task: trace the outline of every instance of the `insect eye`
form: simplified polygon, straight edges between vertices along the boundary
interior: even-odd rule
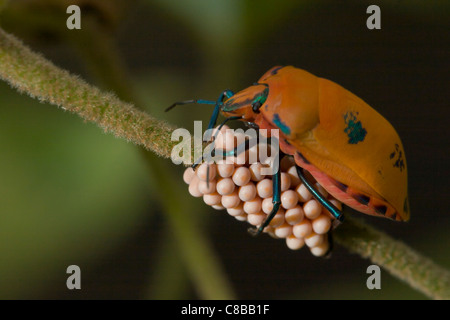
[[[262,105],[261,102],[258,101],[252,104],[252,109],[254,113],[260,113],[259,109],[260,109]]]

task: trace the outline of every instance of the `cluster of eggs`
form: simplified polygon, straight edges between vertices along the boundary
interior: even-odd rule
[[[249,164],[250,153],[254,151],[257,159],[257,145],[255,150],[250,149],[238,155],[240,161],[235,157],[220,160],[213,163],[203,163],[197,167],[195,171],[190,167],[185,170],[183,177],[185,183],[189,185],[189,193],[195,197],[202,197],[205,203],[217,210],[226,210],[228,214],[241,221],[246,221],[256,227],[261,225],[273,208],[273,197],[272,174],[265,175],[268,164],[264,164],[265,159],[259,159],[255,162]],[[280,160],[281,180],[281,206],[269,225],[262,231],[276,238],[285,239],[288,249],[297,250],[306,245],[314,256],[324,256],[329,250],[330,245],[328,235],[332,227],[334,218],[315,199],[298,177],[293,157],[285,156]],[[224,126],[216,136],[214,142],[215,148],[230,151],[238,142],[239,134]],[[329,195],[320,185],[316,183],[316,188],[336,206],[340,209],[342,204]]]

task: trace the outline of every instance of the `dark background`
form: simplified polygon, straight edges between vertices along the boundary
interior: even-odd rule
[[[207,120],[211,111],[207,106],[186,106],[166,114],[161,111],[175,101],[193,98],[215,99],[223,89],[240,90],[255,81],[273,65],[293,65],[334,81],[355,93],[376,109],[393,124],[403,141],[408,165],[411,220],[405,224],[369,217],[364,219],[446,267],[450,267],[449,250],[448,174],[449,66],[450,49],[448,5],[443,2],[397,1],[279,1],[179,1],[172,4],[161,1],[78,1],[82,11],[82,30],[67,31],[65,25],[67,1],[56,5],[51,1],[13,1],[1,12],[0,23],[5,30],[14,34],[58,65],[141,106],[157,117],[192,130],[194,120]],[[202,298],[172,243],[171,227],[156,196],[158,182],[150,174],[136,147],[104,134],[93,125],[83,123],[78,117],[36,102],[0,83],[0,146],[3,150],[0,171],[0,195],[7,200],[0,207],[3,225],[0,229],[2,258],[0,262],[0,297],[6,298],[165,299]],[[305,249],[290,252],[283,241],[264,236],[254,239],[246,233],[247,225],[206,207],[199,198],[194,203],[202,228],[238,299],[421,299],[425,297],[382,270],[382,290],[371,291],[366,288],[366,269],[371,263],[337,246],[330,260],[315,258]],[[75,263],[82,268],[82,291],[67,291],[65,267]],[[381,30],[368,30],[366,9],[372,3],[381,7]],[[182,184],[182,168],[170,164],[169,168]],[[105,43],[105,52],[86,41],[91,37]],[[118,85],[113,76],[121,73],[127,76],[116,80],[127,83]],[[111,73],[111,77],[98,75],[106,69]],[[108,68],[107,61],[113,61],[114,68]]]

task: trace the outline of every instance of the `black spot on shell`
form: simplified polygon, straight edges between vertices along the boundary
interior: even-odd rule
[[[387,207],[384,205],[377,205],[379,206],[374,206],[375,211],[379,214],[384,215],[385,215],[385,214],[387,211]]]
[[[281,67],[274,68],[271,72],[271,75],[276,75],[281,68],[283,68],[283,66],[279,66]]]
[[[338,181],[335,181],[335,184],[341,191],[346,192],[347,192],[348,186]]]
[[[403,159],[403,153],[398,144],[395,144],[395,149],[391,154],[390,152],[389,158],[394,161],[393,166],[393,167],[398,168],[401,172],[405,169],[406,169],[405,163]]]
[[[404,205],[403,208],[404,212],[409,212],[409,204],[408,197],[406,197],[404,201]]]
[[[310,162],[299,152],[297,152],[297,154],[306,164],[310,164]]]
[[[367,205],[369,203],[370,199],[371,198],[367,196],[362,194],[357,194],[353,196],[355,200],[364,205]]]

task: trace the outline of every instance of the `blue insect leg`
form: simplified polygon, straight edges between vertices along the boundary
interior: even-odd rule
[[[281,171],[279,166],[278,165],[278,170],[274,175],[272,179],[274,193],[273,196],[273,201],[272,199],[273,206],[272,210],[267,217],[263,222],[258,228],[250,228],[249,227],[248,232],[254,236],[257,236],[262,233],[264,229],[268,226],[274,217],[277,213],[281,204]]]
[[[258,228],[251,228],[248,230],[250,234],[256,236],[262,233],[265,227],[267,227],[274,217],[278,211],[281,204],[281,172],[279,162],[278,165],[278,170],[274,175],[272,180],[274,193],[272,202],[273,206],[272,210],[267,217],[263,222]],[[236,156],[246,151],[250,148],[255,145],[259,142],[259,138],[255,138],[247,140],[232,150],[228,151],[220,150],[222,149],[215,150],[214,155],[215,156],[223,157]],[[278,159],[280,162],[281,154]]]
[[[215,127],[220,110],[221,106],[223,105],[223,101],[226,99],[228,99],[234,95],[234,93],[230,90],[226,90],[222,92],[215,104],[215,109],[214,107],[213,113],[210,119],[209,126],[208,124],[208,129],[213,129],[211,128]]]
[[[305,186],[311,193],[317,201],[329,211],[337,220],[341,222],[344,221],[344,216],[342,212],[322,195],[308,180],[305,176],[303,172],[303,168],[302,168],[297,165],[296,166],[297,173],[300,179]]]

